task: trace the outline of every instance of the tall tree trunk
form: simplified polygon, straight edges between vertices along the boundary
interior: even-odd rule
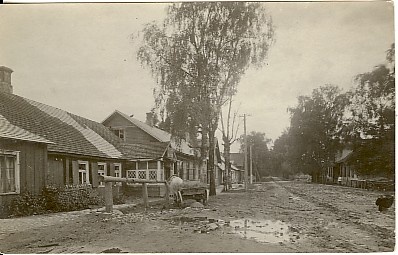
[[[208,153],[208,135],[207,130],[203,129],[202,128],[201,135],[201,148],[200,167],[201,171],[203,168],[203,163],[206,161]],[[209,170],[208,165],[207,163],[204,175],[201,180],[202,181],[206,183],[207,183]]]
[[[228,191],[231,184],[231,176],[230,151],[230,147],[231,145],[229,141],[230,140],[225,137],[223,137],[224,143],[224,151],[225,169],[224,188],[225,191]]]
[[[209,131],[209,151],[208,149],[209,157],[208,169],[210,176],[210,190],[209,195],[211,196],[216,195],[216,191],[215,174],[214,167],[215,169],[215,130],[211,129]]]

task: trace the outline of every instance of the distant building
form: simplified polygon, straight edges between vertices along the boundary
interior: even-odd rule
[[[230,153],[231,164],[233,164],[239,171],[236,172],[236,175],[235,180],[239,183],[243,183],[244,179],[244,173],[245,165],[244,158],[244,153]]]

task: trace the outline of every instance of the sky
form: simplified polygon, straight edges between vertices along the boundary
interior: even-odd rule
[[[137,44],[132,41],[131,34],[139,32],[145,24],[154,20],[161,21],[165,16],[165,3],[149,3],[107,4],[36,4],[0,5],[0,66],[6,66],[13,69],[12,82],[15,94],[62,109],[89,119],[100,122],[117,109],[140,120],[145,121],[145,114],[154,106],[153,89],[156,84],[148,69],[142,68],[136,57]],[[394,11],[392,2],[272,2],[264,3],[275,25],[275,39],[263,68],[248,70],[238,86],[238,92],[234,100],[236,108],[239,104],[239,114],[245,113],[250,115],[247,119],[247,131],[264,132],[268,138],[275,140],[289,125],[289,115],[286,108],[295,106],[299,95],[310,95],[312,90],[326,84],[334,84],[347,91],[353,84],[354,75],[370,71],[374,66],[384,63],[386,52],[394,41]],[[238,143],[231,150],[238,151]],[[239,133],[243,133],[242,122]]]

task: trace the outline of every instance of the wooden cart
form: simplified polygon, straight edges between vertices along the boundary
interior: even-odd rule
[[[177,192],[177,196],[175,197],[175,201],[177,205],[177,206],[181,207],[183,203],[184,200],[191,199],[201,202],[205,205],[207,205],[209,194],[209,190],[205,187],[192,187],[188,188],[184,187],[186,188],[181,188],[181,190]]]

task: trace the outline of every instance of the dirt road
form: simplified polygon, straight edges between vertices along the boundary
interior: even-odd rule
[[[78,253],[125,252],[130,253],[185,252],[374,252],[393,251],[395,246],[395,209],[391,207],[388,211],[380,213],[374,203],[380,193],[346,187],[294,182],[270,182],[253,185],[248,192],[238,191],[220,194],[211,198],[206,208],[193,208],[162,210],[162,204],[155,204],[145,212],[141,206],[120,208],[112,214],[107,214],[93,210],[78,212],[36,216],[14,219],[0,220],[0,252],[7,253]]]

